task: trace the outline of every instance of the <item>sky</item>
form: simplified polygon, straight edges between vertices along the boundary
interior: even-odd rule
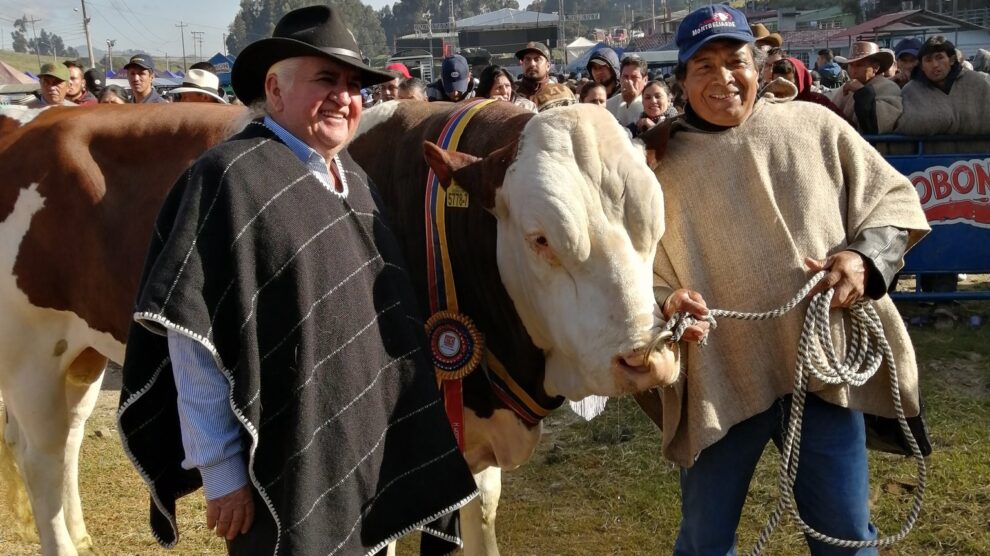
[[[182,57],[182,34],[178,24],[188,24],[184,29],[186,55],[191,58],[200,51],[205,59],[223,49],[223,35],[239,10],[239,0],[161,0],[156,2],[148,0],[85,0],[88,15],[91,19],[90,31],[94,49],[105,51],[107,39],[115,40],[114,51],[131,49],[146,51],[156,56]],[[25,15],[39,20],[35,25],[39,33],[42,28],[61,36],[66,46],[78,47],[85,44],[82,22],[81,7],[81,0],[0,0],[0,27],[2,31],[2,48],[11,49],[12,21]],[[391,3],[395,0],[362,0],[376,9]],[[202,47],[194,41],[191,32],[202,33]],[[530,0],[522,0],[520,6],[527,6]]]

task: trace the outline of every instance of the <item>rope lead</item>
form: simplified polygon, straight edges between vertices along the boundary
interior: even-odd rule
[[[785,510],[799,530],[809,537],[824,543],[843,548],[888,547],[908,536],[921,512],[926,480],[925,460],[910,428],[903,410],[893,352],[885,338],[879,316],[870,300],[861,299],[848,309],[851,329],[844,362],[838,360],[830,331],[830,305],[834,291],[829,289],[812,297],[805,318],[799,342],[793,394],[788,424],[782,446],[778,477],[779,502],[749,555],[754,556],[761,554]],[[918,484],[911,509],[903,526],[897,534],[873,540],[851,540],[834,538],[819,532],[803,521],[797,509],[794,493],[800,450],[801,427],[809,381],[813,378],[830,385],[862,386],[875,374],[885,359],[889,370],[891,394],[898,422],[918,466]],[[751,313],[711,308],[707,320],[715,330],[717,317],[751,321],[769,320],[779,318],[797,306],[825,275],[826,271],[820,271],[787,303],[772,311]],[[679,341],[685,329],[699,321],[692,316],[677,313],[668,321],[648,348],[652,352],[663,338],[673,342]]]

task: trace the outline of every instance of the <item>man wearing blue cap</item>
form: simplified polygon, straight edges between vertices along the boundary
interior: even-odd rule
[[[897,43],[894,49],[897,72],[892,80],[902,88],[911,80],[914,70],[919,65],[918,53],[922,46],[922,42],[916,38],[906,38]]]
[[[464,57],[460,55],[452,55],[443,60],[441,68],[441,77],[427,87],[428,101],[444,101],[457,102],[475,96],[474,83],[469,65]]]
[[[155,76],[155,68],[153,58],[147,54],[138,54],[131,57],[128,63],[124,66],[131,89],[133,103],[164,103],[168,101],[154,89],[153,83]]]
[[[913,186],[836,114],[818,104],[757,99],[758,73],[754,63],[754,37],[743,13],[726,6],[713,4],[689,13],[677,29],[678,65],[674,72],[687,97],[685,116],[640,135],[655,166],[670,217],[655,260],[658,300],[666,319],[677,311],[706,316],[705,297],[726,308],[762,311],[781,306],[806,284],[813,272],[828,270],[815,291],[833,290],[832,307],[848,307],[864,296],[873,298],[895,356],[904,409],[909,416],[918,414],[917,368],[909,337],[886,290],[907,249],[927,232],[928,226]],[[679,381],[662,392],[663,455],[681,466],[682,518],[674,555],[735,555],[736,530],[754,471],[768,441],[780,442],[791,407],[796,355],[806,304],[773,321],[744,322],[722,319],[704,351],[690,343],[681,351],[686,370]],[[870,521],[868,475],[863,412],[893,415],[888,378],[882,371],[861,386],[813,384],[806,398],[795,494],[802,520],[828,536],[859,541],[875,539],[876,532]],[[842,549],[808,538],[813,555],[876,555],[876,548]]]

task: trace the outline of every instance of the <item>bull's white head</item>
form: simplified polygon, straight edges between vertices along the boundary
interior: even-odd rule
[[[427,156],[434,168],[445,164],[463,185],[489,205],[498,222],[497,257],[502,280],[532,340],[546,355],[546,392],[577,400],[591,394],[620,395],[670,383],[678,377],[674,353],[664,348],[644,358],[644,348],[657,333],[656,306],[652,289],[652,265],[658,243],[665,227],[661,189],[641,147],[636,147],[609,112],[586,104],[542,112],[527,123],[518,142],[481,159],[443,152],[428,143]],[[482,169],[469,176],[456,174],[468,164]]]

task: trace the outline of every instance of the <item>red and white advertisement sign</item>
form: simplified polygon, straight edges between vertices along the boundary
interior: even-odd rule
[[[940,166],[933,166],[908,176],[918,193],[923,207],[930,225],[964,223],[983,228],[990,228],[990,158],[985,159],[959,160],[948,167]]]

